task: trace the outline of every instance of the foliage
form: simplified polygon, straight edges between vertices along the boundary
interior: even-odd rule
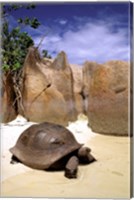
[[[7,89],[4,90],[7,92],[8,99],[11,100],[11,95],[12,95],[14,99],[13,98],[14,101],[11,106],[15,109],[16,113],[21,113],[25,117],[25,113],[22,101],[22,92],[24,80],[23,65],[29,47],[34,45],[34,42],[30,35],[29,36],[27,32],[22,31],[24,26],[29,26],[34,29],[36,29],[39,27],[40,23],[37,18],[31,18],[27,17],[23,18],[18,18],[16,27],[11,27],[11,26],[8,21],[8,17],[10,16],[11,12],[14,12],[21,8],[24,9],[34,9],[36,5],[30,4],[8,4],[8,6],[3,6],[2,23],[2,68],[5,76],[3,76],[3,82],[6,88],[10,88],[10,94]],[[49,57],[48,53],[45,49],[43,55]],[[11,80],[11,84],[9,84],[9,77]],[[37,49],[40,46],[38,45]]]
[[[47,50],[42,50],[42,54],[45,59],[45,57],[48,58],[52,58],[51,55],[49,55]]]
[[[33,39],[29,36],[27,32],[23,32],[21,31],[21,27],[27,25],[25,26],[30,26],[31,28],[36,29],[39,27],[40,23],[37,18],[33,18],[25,17],[24,19],[20,18],[17,20],[18,26],[11,29],[9,25],[8,18],[8,16],[12,13],[10,12],[14,12],[21,8],[26,9],[34,9],[36,5],[32,4],[8,4],[8,6],[6,5],[3,6],[3,21],[2,40],[2,69],[5,71],[13,71],[18,69],[22,67],[25,58],[29,47],[34,45],[34,43]],[[50,57],[47,52],[48,51],[44,50],[43,56],[48,57]]]
[[[29,46],[34,45],[34,43],[30,36],[25,32],[21,32],[19,27],[17,27],[9,31],[8,24],[6,21],[3,25],[2,42],[3,42],[2,51],[3,55],[2,59],[3,66],[2,66],[4,70],[14,70],[20,68],[23,64],[25,57],[27,53],[27,50]]]

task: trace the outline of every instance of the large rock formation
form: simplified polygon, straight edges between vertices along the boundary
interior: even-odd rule
[[[83,96],[83,79],[82,66],[71,64],[70,66],[72,70],[73,76],[74,85],[73,86],[74,94],[75,108],[76,106],[77,115],[79,115],[79,114],[84,112],[84,103],[83,99],[84,101]]]
[[[2,80],[1,82],[2,84],[0,90],[1,88],[1,103],[0,108],[1,118],[1,122],[6,123],[15,119],[17,115],[17,112],[15,107],[16,105],[16,97],[14,91],[13,85],[13,81],[11,75],[12,74],[6,74],[5,76],[3,72],[2,76]]]
[[[87,116],[88,114],[88,105],[89,101],[90,89],[89,91],[91,81],[91,77],[92,77],[94,72],[99,66],[99,64],[95,62],[89,62],[87,60],[84,64],[83,69],[82,67],[83,79],[83,88],[82,92],[83,96],[84,112]]]
[[[87,79],[87,83],[89,84],[85,86],[88,97],[87,113],[89,121],[89,124],[93,131],[95,132],[107,134],[123,135],[127,135],[128,133],[128,90],[129,66],[127,62],[119,61],[112,61],[108,62],[103,65],[87,63],[86,64],[84,68],[84,76],[85,80]]]
[[[32,121],[40,122],[43,121],[48,121],[66,125],[69,120],[75,120],[75,106],[74,102],[73,83],[72,72],[67,61],[65,53],[61,52],[54,61],[49,63],[50,64],[45,64],[45,61],[42,61],[36,49],[34,48],[30,48],[29,52],[25,61],[24,68],[24,74],[25,80],[23,89],[22,94],[23,102],[25,117]]]
[[[66,104],[67,113],[68,119],[68,121],[72,121],[76,120],[77,116],[75,104],[74,87],[74,83],[73,74],[70,66],[67,60],[66,54],[62,51],[63,52],[60,52],[53,62],[49,63],[48,62],[44,65],[39,65],[40,70],[43,72],[48,79],[49,80],[50,80],[52,85],[60,92],[64,99]]]
[[[70,65],[67,60],[66,54],[63,52],[59,53],[57,57],[54,60],[46,58],[42,60],[39,54],[37,48],[31,47],[25,60],[24,66],[20,72],[21,76],[21,81],[17,80],[14,84],[14,77],[10,73],[7,77],[3,75],[3,83],[1,87],[2,113],[2,122],[8,122],[14,119],[18,113],[31,121],[38,122],[46,121],[60,124],[67,125],[69,121],[77,120],[78,114],[83,113],[87,115],[89,120],[89,125],[92,129],[95,132],[107,134],[123,135],[127,135],[129,122],[128,115],[129,107],[128,98],[129,90],[130,66],[127,62],[119,61],[111,61],[103,64],[99,64],[95,62],[85,62],[84,67],[83,68],[77,65]],[[18,86],[14,85],[18,83]]]

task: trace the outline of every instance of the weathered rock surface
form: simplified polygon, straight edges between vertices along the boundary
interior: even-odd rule
[[[84,112],[84,108],[83,95],[83,79],[82,66],[71,64],[70,66],[72,70],[73,78],[74,85],[73,86],[74,94],[75,108],[76,106],[77,115],[79,115],[79,114]]]
[[[24,74],[25,80],[23,89],[22,93],[25,117],[32,121],[40,122],[47,121],[61,124],[66,125],[68,121],[72,121],[76,119],[77,115],[75,107],[75,100],[73,88],[73,78],[72,71],[67,60],[65,53],[61,52],[54,61],[46,59],[43,62],[35,48],[31,48],[27,57],[25,61],[24,68]]]
[[[128,135],[128,92],[129,88],[128,87],[129,69],[130,65],[126,62],[120,61],[112,61],[108,62],[103,65],[98,65],[94,67],[89,63],[84,67],[85,73],[85,75],[87,70],[88,77],[84,77],[89,81],[85,88],[89,91],[88,96],[88,100],[87,113],[89,121],[89,125],[92,129],[95,132],[107,134],[124,135]]]
[[[67,60],[66,54],[62,51],[63,52],[60,52],[54,61],[49,63],[47,61],[45,65],[44,64],[40,65],[39,63],[39,68],[51,83],[52,86],[62,95],[65,102],[66,112],[68,120],[69,121],[73,121],[77,119],[77,115],[75,103],[74,86],[74,82],[72,70]],[[45,60],[44,61],[45,63]]]
[[[1,103],[0,108],[1,118],[1,122],[6,123],[15,119],[17,115],[15,108],[15,96],[13,86],[13,82],[11,76],[11,74],[5,76],[3,73],[2,78],[4,80],[0,81],[2,82],[1,89]]]
[[[84,112],[87,116],[88,112],[88,107],[89,99],[90,91],[89,89],[91,81],[91,78],[93,74],[97,67],[98,69],[99,65],[99,64],[95,62],[91,62],[87,61],[84,64],[83,69],[82,67],[83,79],[83,88],[82,92],[83,96],[84,110]]]

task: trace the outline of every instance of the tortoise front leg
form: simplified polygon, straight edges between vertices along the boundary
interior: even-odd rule
[[[86,164],[90,163],[94,161],[96,161],[96,159],[90,154],[91,150],[90,148],[86,147],[81,147],[78,151],[78,156],[80,163]]]
[[[65,174],[64,175],[68,178],[77,178],[77,174],[79,161],[77,157],[76,156],[72,156],[68,161],[65,167]]]

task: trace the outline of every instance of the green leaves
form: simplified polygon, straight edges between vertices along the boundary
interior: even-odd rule
[[[32,39],[28,34],[27,32],[21,32],[21,28],[20,24],[30,26],[34,28],[37,28],[40,24],[36,18],[31,19],[28,17],[23,18],[25,19],[20,18],[16,21],[18,22],[18,26],[9,30],[9,24],[5,17],[3,22],[2,39],[2,68],[4,71],[15,70],[16,70],[22,67],[29,47],[33,45],[34,45],[34,43]],[[16,11],[21,8],[30,9],[30,8],[34,10],[35,6],[34,4],[8,4],[8,6],[3,6],[3,12],[7,17],[10,12]]]
[[[30,19],[29,17],[24,18],[26,19],[19,18],[18,21],[19,24],[28,25],[35,29],[39,27],[38,26],[40,25],[40,23],[37,18]]]
[[[4,65],[3,63],[2,68],[4,71],[9,71],[10,67],[9,65],[5,64]]]
[[[27,16],[23,21],[24,24],[26,25],[30,25],[30,20]]]
[[[22,5],[16,4],[12,4],[10,8],[9,6],[9,11],[13,10],[17,10],[22,7]]]
[[[35,7],[35,5],[33,4],[28,4],[30,5],[26,6],[26,9],[34,9]]]
[[[13,29],[12,30],[10,33],[10,37],[17,38],[15,37],[19,37],[20,31],[20,27],[17,27]]]
[[[42,54],[44,58],[46,57],[47,58],[51,58],[51,56],[49,55],[47,50],[42,50]]]
[[[7,7],[5,3],[5,5],[3,5],[3,14],[9,13],[15,11],[16,11],[21,8],[24,8],[29,10],[30,9],[35,9],[36,6],[34,4],[30,4],[26,5],[27,4],[21,4],[11,3],[10,5],[9,3]]]
[[[34,45],[34,43],[31,37],[32,36],[29,36],[27,32],[22,32],[21,29],[24,25],[29,26],[34,29],[38,28],[40,24],[40,23],[37,18],[31,18],[27,16],[24,18],[19,17],[17,21],[19,26],[12,28],[12,30],[9,29],[9,24],[7,20],[9,15],[12,12],[16,11],[22,8],[27,10],[36,8],[34,4],[18,4],[12,3],[14,4],[10,4],[3,6],[3,10],[4,18],[3,22],[2,39],[2,69],[5,71],[13,71],[18,69],[22,67],[27,53],[29,47]],[[43,55],[45,57],[51,58],[51,57],[46,50],[44,50]]]
[[[35,18],[30,21],[30,26],[35,29],[38,28],[39,24],[40,25],[39,21]]]
[[[8,23],[5,23],[3,27],[2,36],[3,43],[2,46],[2,55],[3,53],[2,62],[3,63],[2,68],[4,71],[13,70],[19,69],[23,65],[25,57],[26,56],[28,47],[34,45],[34,43],[31,37],[25,32],[21,32],[20,28],[19,26],[15,28],[10,31],[9,30],[8,25],[9,27]],[[7,36],[8,34],[8,38]]]
[[[19,22],[17,23],[21,23],[19,24],[23,23],[22,17],[21,19],[20,17],[17,21]]]
[[[15,70],[20,68],[21,66],[22,65],[18,62],[16,62],[13,67],[14,70],[15,68]]]
[[[3,5],[3,11],[2,9],[3,16],[6,16],[10,13],[14,11],[16,11],[21,8],[26,9],[35,9],[35,5],[33,4],[16,4],[12,3],[14,4],[8,4],[8,7],[5,3],[5,5]],[[35,29],[39,27],[40,23],[37,18],[35,18],[25,17],[24,19],[20,18],[16,21],[20,24],[27,25]]]
[[[4,34],[8,36],[9,32],[8,27],[8,23],[6,21],[3,25],[3,32],[6,33]]]

